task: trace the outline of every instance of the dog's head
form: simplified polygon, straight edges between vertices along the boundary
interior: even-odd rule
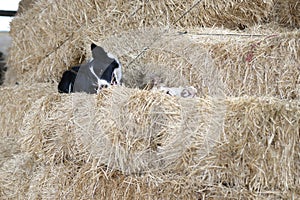
[[[120,85],[121,83],[122,74],[121,67],[122,67],[119,61],[115,56],[110,53],[107,53],[102,47],[95,45],[97,44],[92,43],[91,45],[91,49],[93,58],[93,68],[95,73],[98,77],[100,80],[105,81],[112,85],[116,85],[114,84]]]
[[[102,47],[96,45],[96,44],[92,43],[91,46],[92,55],[92,59],[87,63],[81,65],[76,77],[74,84],[74,92],[98,93],[103,88],[108,87],[115,84],[120,85],[122,76],[121,65],[117,58],[111,54],[106,52]]]

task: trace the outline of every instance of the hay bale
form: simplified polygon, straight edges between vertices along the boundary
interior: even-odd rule
[[[187,199],[212,198],[284,198],[299,197],[299,180],[294,178],[300,174],[299,139],[299,102],[282,100],[274,98],[256,98],[250,97],[222,99],[218,98],[206,98],[184,99],[171,97],[160,93],[136,90],[120,87],[113,87],[98,95],[76,94],[68,95],[51,93],[37,100],[26,113],[21,126],[21,150],[34,158],[34,165],[29,166],[30,180],[21,173],[16,174],[10,185],[16,187],[21,183],[23,187],[11,196],[18,197],[78,199],[85,198],[109,199],[113,198],[136,199],[174,199],[183,198]],[[6,177],[13,172],[1,167],[0,172]],[[0,176],[0,182],[7,180]],[[18,182],[19,178],[25,181]]]
[[[52,84],[37,84],[35,85],[17,85],[9,87],[1,87],[0,90],[1,95],[0,100],[0,112],[1,116],[0,123],[0,137],[7,137],[18,138],[20,135],[19,130],[21,126],[22,121],[28,110],[32,105],[35,101],[42,97],[46,94],[57,90]]]
[[[0,90],[1,95],[0,100],[0,113],[2,117],[0,119],[0,181],[0,196],[11,199],[22,198],[28,189],[26,183],[30,180],[31,176],[32,168],[34,164],[32,154],[21,152],[19,140],[21,136],[19,131],[21,128],[23,123],[23,119],[28,113],[28,111],[35,101],[53,91],[55,91],[54,86],[50,84],[38,84],[36,85],[22,85],[24,86],[17,85],[9,87],[1,87]]]
[[[300,47],[299,32],[293,32],[293,33],[281,35],[271,35],[263,38],[250,41],[243,44],[242,45],[232,41],[231,44],[227,42],[222,44],[212,46],[212,56],[214,59],[216,67],[227,87],[230,95],[238,96],[242,95],[275,96],[279,98],[290,99],[299,99],[300,95],[300,85],[298,80],[300,75],[300,64],[299,60],[300,52]]]
[[[225,126],[225,134],[229,146],[225,145],[219,149],[222,156],[218,158],[218,162],[223,168],[221,177],[227,180],[221,184],[226,184],[230,186],[239,185],[245,177],[249,181],[245,186],[252,191],[260,191],[265,190],[268,194],[267,190],[271,191],[282,190],[275,195],[281,198],[289,198],[294,195],[299,196],[298,188],[299,181],[293,178],[298,176],[299,170],[299,156],[294,153],[299,148],[298,141],[299,133],[298,127],[299,125],[299,101],[286,101],[266,97],[258,99],[252,98],[241,98],[231,99],[227,108],[227,112]],[[234,180],[236,178],[240,181]]]
[[[185,17],[179,18],[194,5],[194,1],[187,1],[149,2],[145,3],[141,2],[129,2],[125,3],[120,1],[100,2],[88,0],[77,2],[66,2],[45,0],[41,0],[36,3],[34,8],[25,14],[14,19],[11,25],[11,34],[14,39],[13,41],[11,54],[9,60],[9,66],[16,68],[20,81],[25,81],[25,74],[34,72],[34,81],[43,82],[51,80],[57,80],[62,71],[73,65],[83,62],[86,51],[87,43],[94,41],[99,41],[103,38],[116,33],[140,28],[161,26],[166,27],[181,27],[186,28],[196,26],[212,26],[219,24],[230,27],[238,27],[242,22],[244,26],[259,23],[269,12],[272,0],[262,2],[260,1],[233,1],[225,4],[222,0],[214,5],[215,1],[203,1],[190,11]]]
[[[116,2],[110,4],[98,5],[81,2],[74,3],[67,6],[67,11],[60,11],[64,7],[58,2],[51,3],[44,1],[40,1],[37,6],[24,16],[14,19],[11,32],[14,38],[14,49],[19,49],[11,52],[10,60],[11,70],[15,70],[19,81],[24,82],[57,82],[64,70],[73,65],[81,63],[90,55],[89,48],[89,43],[94,40],[119,57],[124,67],[124,80],[128,87],[140,87],[156,76],[161,77],[172,87],[192,85],[204,95],[213,93],[217,90],[225,90],[224,93],[235,96],[247,94],[272,95],[288,98],[297,98],[298,94],[296,82],[297,76],[294,72],[297,68],[297,52],[299,42],[297,33],[280,34],[277,40],[268,39],[269,44],[261,48],[261,41],[252,37],[247,37],[238,38],[233,35],[237,32],[229,32],[232,36],[215,40],[220,42],[214,46],[207,44],[206,38],[211,41],[215,39],[217,34],[222,31],[218,29],[203,29],[210,34],[205,36],[204,42],[197,46],[197,36],[176,35],[177,31],[155,28],[149,28],[138,30],[133,28],[159,25],[172,23],[172,18],[168,18],[169,21],[155,21],[148,15],[149,21],[142,26],[138,25],[142,17],[146,17],[139,12],[157,12],[157,10],[172,9],[164,7],[159,3],[151,3],[143,5],[133,16],[119,16],[119,19],[124,19],[124,23],[117,23],[109,10],[113,6],[121,11],[116,16],[123,14],[122,10],[126,8],[127,4],[121,5]],[[257,66],[261,67],[266,65],[279,67],[279,76],[271,71],[266,84],[262,77],[264,73],[263,69],[256,70]],[[225,66],[227,71],[222,74],[229,78],[223,78],[225,83],[219,81],[219,71],[221,66]],[[35,27],[23,27],[26,21],[34,20]],[[283,76],[293,74],[293,78],[287,85]],[[284,54],[276,54],[278,44],[285,55],[286,60],[280,58]],[[255,55],[255,51],[266,52],[266,56]],[[109,30],[113,26],[116,34],[110,36]],[[139,58],[134,59],[147,47],[147,51]],[[190,21],[186,21],[185,28],[194,24]],[[37,38],[43,38],[45,42],[37,42]],[[233,80],[238,70],[238,81]],[[211,59],[208,51],[213,52],[213,59]],[[241,80],[246,73],[250,74],[245,79]],[[273,58],[275,54],[278,58],[275,63]],[[270,35],[271,30],[263,32]],[[156,7],[153,11],[149,4]],[[81,12],[77,12],[78,7],[82,8]],[[37,14],[40,18],[31,18]],[[103,30],[98,29],[105,24]],[[30,38],[24,42],[23,38]],[[283,91],[290,87],[290,91]],[[64,14],[62,18],[56,17]],[[29,74],[33,79],[28,79]],[[283,70],[280,66],[286,66]],[[274,81],[278,81],[276,87]],[[219,65],[214,68],[213,64]],[[136,79],[136,82],[129,82]],[[212,82],[215,84],[206,85]],[[112,20],[109,24],[108,19]],[[192,59],[189,54],[193,55]]]
[[[150,78],[155,79],[150,75],[154,75],[164,80],[167,85],[176,87],[184,85],[191,85],[197,88],[200,92],[200,96],[206,95],[215,96],[238,96],[242,95],[273,96],[286,99],[298,99],[300,96],[300,87],[298,79],[300,75],[299,67],[300,45],[299,34],[297,31],[284,34],[274,34],[270,30],[254,35],[254,33],[248,34],[217,29],[194,29],[189,31],[184,35],[180,35],[175,32],[171,32],[163,36],[150,47],[138,60],[129,67],[124,69],[124,75],[125,85],[132,87],[139,87]],[[131,46],[128,44],[124,50],[126,57],[121,55],[122,59],[126,62],[135,58],[130,51]],[[112,46],[111,41],[119,41],[113,37],[111,37],[101,43],[107,47]],[[126,41],[130,39],[130,31],[122,34],[121,40]],[[144,35],[150,35],[147,30]],[[115,46],[111,51],[117,51]]]
[[[149,28],[141,30],[128,31],[98,40],[98,44],[117,56],[123,64],[125,86],[142,88],[153,79],[163,80],[167,87],[194,86],[199,92],[200,96],[211,95],[224,95],[235,96],[255,94],[259,96],[266,95],[296,100],[299,96],[300,88],[298,83],[299,69],[299,36],[299,32],[280,33],[274,34],[272,30],[262,30],[259,34],[255,34],[256,29],[252,30],[249,35],[244,33],[219,29],[190,29],[187,34],[180,34],[175,30],[166,31],[158,28]],[[29,81],[58,81],[66,66],[62,67],[61,56],[54,56],[30,66],[30,71],[23,73],[17,69],[19,78]],[[71,49],[63,50],[70,64],[74,55],[81,56],[70,52]],[[89,57],[90,52],[86,49],[87,53],[82,53],[81,57]],[[34,77],[30,80],[26,79],[29,74]]]
[[[223,119],[222,114],[226,108],[208,107],[203,107],[207,102],[194,99],[189,101],[178,98],[173,98],[162,93],[128,89],[124,87],[118,87],[103,92],[100,96],[77,93],[70,95],[51,94],[35,102],[24,119],[22,124],[23,146],[27,151],[41,155],[40,159],[47,159],[46,163],[62,163],[66,159],[82,161],[85,154],[84,159],[88,159],[89,156],[95,157],[101,160],[101,164],[112,170],[119,170],[125,174],[142,173],[150,169],[154,170],[169,170],[177,166],[173,162],[182,162],[181,157],[191,146],[198,151],[199,155],[205,155],[219,138],[220,130],[215,129]],[[74,151],[74,148],[79,148],[83,152]],[[49,138],[52,138],[50,143]]]
[[[191,76],[193,81],[189,84],[195,84],[197,89],[201,91],[201,88],[205,88],[206,84],[214,80],[214,84],[211,84],[207,89],[218,88],[213,90],[223,90],[223,93],[228,96],[240,96],[244,95],[253,96],[273,96],[286,99],[299,99],[300,91],[299,77],[300,75],[300,64],[299,60],[300,52],[300,48],[299,31],[282,34],[251,35],[234,32],[230,32],[223,30],[195,29],[190,31],[186,36],[200,47],[207,50],[213,64],[198,64],[194,67],[196,73]],[[197,63],[201,63],[201,59],[189,59]],[[203,83],[204,74],[209,74],[208,78]],[[203,81],[201,86],[196,84]],[[185,65],[184,69],[189,69]],[[210,66],[214,69],[209,68]]]
[[[1,119],[0,138],[8,145],[0,150],[0,194],[6,198],[33,199],[49,198],[54,199],[193,199],[246,198],[257,199],[300,198],[299,168],[299,101],[289,101],[300,97],[299,75],[299,32],[282,33],[284,28],[274,35],[274,29],[264,31],[260,34],[243,35],[239,32],[220,29],[192,30],[188,27],[222,25],[234,29],[261,23],[269,19],[279,22],[283,26],[297,27],[297,4],[291,4],[292,12],[274,9],[273,1],[232,1],[226,4],[218,1],[203,1],[176,24],[176,20],[195,2],[132,2],[126,3],[118,1],[100,2],[86,0],[77,2],[40,0],[36,5],[21,16],[16,17],[12,24],[13,45],[9,61],[11,71],[16,70],[20,86],[0,88],[1,114],[8,117]],[[89,55],[89,45],[91,41],[97,42],[118,56],[123,64],[126,86],[139,87],[158,77],[168,86],[194,85],[201,93],[202,98],[188,99],[174,98],[161,93],[120,87],[109,88],[99,95],[75,94],[70,95],[58,94],[54,84],[35,84],[39,82],[56,82],[64,70],[75,64],[82,63]],[[187,29],[189,34],[181,34],[169,28],[152,28],[160,25]],[[230,96],[250,95],[263,96],[274,96],[279,98],[265,97],[261,98],[245,97],[225,99],[225,95]],[[274,13],[289,17],[273,18]],[[277,6],[286,3],[277,1]],[[144,50],[143,54],[136,58]]]
[[[224,92],[223,83],[220,81],[221,77],[219,77],[210,54],[203,46],[198,44],[188,36],[178,34],[177,31],[172,31],[161,36],[161,29],[156,28],[154,29],[148,28],[148,29],[137,31],[131,31],[125,32],[120,35],[108,37],[101,42],[101,46],[105,47],[111,51],[117,53],[118,55],[127,66],[124,67],[123,80],[124,84],[128,87],[144,89],[147,84],[154,82],[170,87],[191,86],[196,87],[199,92],[199,96],[209,95],[214,96],[218,95],[223,96]],[[113,41],[126,44],[121,47],[113,46]],[[140,54],[139,50],[148,46],[149,44],[153,44],[147,50]],[[160,40],[155,41],[158,35]],[[138,53],[141,56],[137,57]]]
[[[199,155],[206,155],[218,139],[220,131],[215,128],[219,126],[220,111],[218,116],[214,116],[216,107],[206,108],[206,101],[186,100],[177,99],[161,93],[135,90],[118,87],[103,93],[99,96],[84,94],[77,94],[67,95],[51,93],[35,101],[26,113],[21,126],[22,137],[21,142],[22,150],[36,157],[37,170],[32,174],[33,179],[26,183],[22,182],[30,190],[26,195],[47,197],[60,196],[69,192],[60,190],[69,186],[71,191],[75,191],[79,188],[88,188],[95,187],[93,178],[89,182],[93,185],[85,184],[88,178],[76,172],[79,168],[83,172],[93,165],[104,170],[109,174],[121,172],[120,176],[124,175],[144,173],[149,170],[158,171],[165,171],[183,167],[186,158],[189,151],[194,151]],[[88,195],[83,189],[82,194],[74,193],[65,195],[87,195],[91,198],[92,193]],[[70,179],[65,170],[74,175],[74,180]],[[198,114],[205,111],[205,116]],[[105,179],[100,181],[108,182]],[[19,184],[13,181],[14,184]]]

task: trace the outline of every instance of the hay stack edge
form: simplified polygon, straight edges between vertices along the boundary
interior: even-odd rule
[[[20,4],[20,12],[11,24],[12,45],[8,59],[8,70],[4,84],[0,89],[0,114],[0,199],[300,199],[300,127],[300,63],[299,4],[296,0],[236,1],[131,1],[80,1],[24,0]],[[61,94],[57,92],[57,84],[63,72],[72,66],[86,62],[90,57],[89,45],[93,41],[118,57],[123,65],[123,86],[115,86],[105,89],[98,95],[81,93]],[[169,96],[158,91],[142,90],[143,86],[156,77],[169,87],[192,86],[198,90],[197,97],[189,99]]]

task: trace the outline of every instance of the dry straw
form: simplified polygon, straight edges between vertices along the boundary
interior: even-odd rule
[[[46,93],[35,101],[25,113],[20,129],[22,136],[19,142],[23,153],[15,154],[4,162],[0,170],[1,194],[13,198],[52,198],[75,199],[87,198],[108,199],[118,198],[129,199],[165,199],[234,198],[260,199],[265,198],[298,198],[300,190],[298,177],[300,172],[299,163],[299,134],[300,106],[298,102],[268,98],[209,98],[181,99],[158,93],[120,87],[114,87],[102,92],[99,96],[83,94],[62,95],[54,93]]]
[[[124,66],[124,82],[127,87],[137,87],[141,88],[151,80],[158,79],[169,86],[192,85],[198,89],[200,96],[208,94],[225,94],[233,96],[256,94],[260,96],[267,95],[290,99],[296,99],[299,97],[300,87],[298,82],[299,72],[299,34],[297,31],[286,34],[270,34],[270,30],[265,35],[261,33],[255,35],[229,31],[225,31],[218,29],[191,29],[188,33],[183,35],[173,31],[164,34],[160,36],[162,30],[157,28],[153,29],[149,28],[148,29],[124,32],[104,39],[98,44],[119,57]],[[51,73],[39,74],[39,77],[47,76],[49,78]],[[34,71],[27,76],[37,76]],[[46,65],[45,69],[53,66],[51,65]],[[137,56],[140,52],[144,53],[137,58]],[[154,41],[158,36],[160,40]]]
[[[36,101],[24,118],[21,132],[24,137],[22,143],[27,151],[37,153],[44,162],[60,163],[67,159],[80,161],[91,156],[99,159],[99,164],[105,165],[110,170],[117,170],[127,174],[137,174],[152,170],[168,171],[176,167],[175,161],[179,162],[186,149],[192,148],[204,157],[218,139],[221,131],[216,129],[221,124],[225,114],[225,106],[208,107],[206,101],[176,99],[162,93],[128,89],[124,87],[118,87],[99,95],[97,100],[95,95],[79,94],[66,95],[54,94],[46,96]],[[76,158],[86,153],[87,149],[90,155],[81,158]],[[72,148],[81,150],[80,154]]]
[[[183,35],[176,32],[172,31],[161,36],[159,41],[151,42],[151,37],[155,38],[155,31],[160,32],[156,29],[151,29],[153,34],[151,35],[149,30],[142,32],[124,32],[120,37],[110,37],[104,40],[101,44],[119,55],[125,63],[134,60],[136,53],[135,49],[140,49],[144,46],[149,47],[144,43],[153,44],[135,62],[124,69],[124,80],[126,85],[130,87],[140,87],[151,79],[158,78],[170,86],[192,85],[198,89],[200,96],[209,94],[213,96],[217,95],[238,96],[242,95],[273,96],[286,99],[299,99],[300,95],[300,87],[299,80],[300,72],[299,68],[300,46],[299,31],[282,34],[264,30],[255,34],[251,30],[250,34],[216,29],[190,29],[188,33]],[[126,41],[126,45],[120,48],[114,47],[112,41]],[[136,45],[130,35],[134,35],[146,42],[139,45]],[[145,39],[146,35],[149,40]]]
[[[21,85],[1,88],[1,117],[0,137],[4,144],[0,151],[0,197],[15,199],[203,199],[279,199],[300,199],[299,164],[299,139],[300,106],[298,100],[300,95],[299,80],[299,32],[282,33],[285,28],[257,29],[255,25],[269,20],[291,28],[299,27],[297,1],[201,1],[197,2],[191,1],[142,1],[135,2],[113,1],[63,1],[39,0],[32,9],[13,19],[11,32],[13,43],[9,59],[10,71],[16,71]],[[72,65],[84,62],[90,56],[89,47],[92,40],[118,56],[124,66],[124,86],[109,88],[98,95],[76,94],[67,95],[56,93],[56,84],[42,84],[37,82],[57,82],[62,72]],[[156,92],[129,88],[140,87],[156,79],[169,86],[192,85],[198,89],[200,98],[180,99]],[[248,32],[219,29],[196,29],[195,26],[210,26],[221,25],[234,29],[252,26]],[[290,10],[280,10],[278,5],[286,5],[290,4]],[[173,27],[188,30],[186,34],[176,32]],[[224,97],[226,96],[255,95],[262,97]],[[285,17],[276,18],[275,12]]]
[[[220,80],[219,74],[214,65],[212,58],[207,49],[188,36],[180,34],[176,31],[172,31],[161,35],[162,30],[157,28],[148,28],[148,29],[124,32],[120,34],[106,38],[99,44],[111,52],[115,52],[125,64],[123,80],[127,87],[144,89],[143,88],[148,84],[154,81],[158,84],[161,84],[172,87],[186,86],[191,85],[197,88],[199,97],[208,94],[212,96],[224,96],[224,85]],[[125,44],[121,46],[114,46],[114,43]]]
[[[300,27],[300,6],[299,1],[295,0],[274,0],[273,15],[273,20],[280,25],[283,26],[289,27],[293,29],[297,28],[298,30]]]
[[[213,26],[222,24],[226,27],[251,26],[259,24],[270,14],[272,6],[272,1],[233,1],[229,2],[219,1],[188,1],[184,2],[180,1],[167,1],[162,2],[158,1],[133,2],[113,1],[105,2],[88,0],[76,2],[42,0],[35,3],[35,6],[23,15],[15,18],[12,23],[11,30],[11,34],[14,39],[9,60],[10,70],[16,69],[18,75],[19,81],[24,82],[28,81],[28,75],[34,81],[42,82],[55,80],[57,81],[63,70],[75,64],[82,63],[86,52],[87,43],[94,41],[100,41],[105,37],[125,31],[154,26],[187,28],[203,26]],[[122,47],[123,43],[113,45]]]
[[[248,95],[269,96],[274,96],[287,99],[300,99],[300,85],[299,81],[300,73],[300,36],[298,31],[285,34],[275,34],[265,35],[261,37],[253,38],[243,37],[242,35],[219,43],[211,43],[203,42],[204,37],[200,36],[199,42],[205,47],[209,49],[214,62],[215,67],[227,89],[226,94],[232,96]]]
[[[0,116],[1,114],[0,123],[0,133],[1,137],[11,137],[16,138],[20,136],[19,129],[21,127],[22,121],[28,109],[31,107],[32,103],[46,94],[54,91],[57,89],[53,85],[49,84],[40,84],[36,85],[30,85],[20,86],[18,85],[10,87],[1,87],[0,90],[1,95],[0,102]]]
[[[19,3],[17,12],[18,14],[19,15],[20,15],[25,12],[31,9],[34,5],[34,3],[38,0],[21,0]]]

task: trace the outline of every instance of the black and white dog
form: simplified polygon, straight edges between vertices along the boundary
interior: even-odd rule
[[[122,72],[121,65],[116,57],[109,53],[105,52],[103,48],[92,43],[91,46],[92,56],[92,60],[86,64],[79,66],[72,67],[71,69],[64,72],[60,82],[58,86],[58,90],[60,93],[83,92],[89,93],[91,94],[95,93],[99,93],[103,87],[108,87],[111,85],[121,85]]]

